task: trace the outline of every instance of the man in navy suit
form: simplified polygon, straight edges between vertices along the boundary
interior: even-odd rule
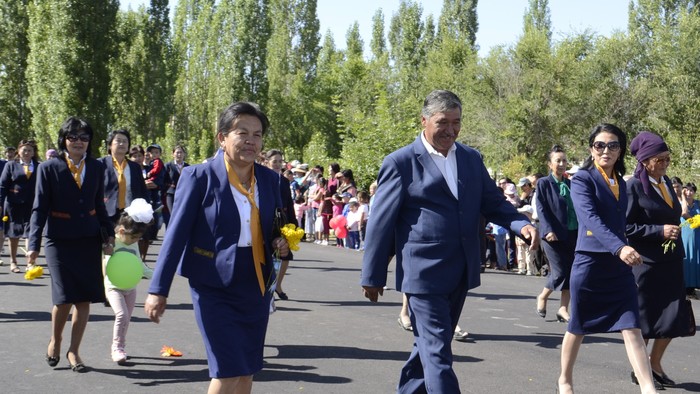
[[[402,370],[398,387],[398,393],[459,393],[459,385],[452,367],[451,342],[468,290],[480,285],[479,229],[480,217],[508,228],[532,242],[531,248],[536,250],[538,239],[536,229],[504,197],[503,193],[490,178],[480,155],[476,150],[455,142],[461,127],[461,102],[454,93],[447,91],[432,91],[424,101],[421,120],[424,129],[413,143],[398,150],[386,157],[379,171],[378,184],[371,217],[368,223],[367,238],[372,240],[365,251],[361,279],[365,297],[376,303],[386,284],[388,264],[392,256],[396,255],[396,289],[407,294],[414,335],[413,351]]]

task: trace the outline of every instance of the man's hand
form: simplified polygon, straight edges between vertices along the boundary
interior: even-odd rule
[[[364,296],[370,300],[372,302],[378,302],[378,298],[381,294],[383,297],[383,287],[377,287],[363,286],[363,292]]]
[[[540,241],[537,229],[533,226],[528,224],[521,229],[521,234],[525,240],[529,241],[530,245],[529,250],[534,251],[538,249]]]
[[[153,294],[149,294],[146,299],[144,303],[144,309],[146,314],[150,320],[156,323],[159,323],[161,317],[164,313],[166,305],[166,297],[159,295]]]

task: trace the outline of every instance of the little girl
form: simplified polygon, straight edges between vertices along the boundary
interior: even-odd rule
[[[106,297],[114,312],[115,318],[111,351],[112,360],[121,366],[127,361],[127,355],[124,350],[125,346],[125,338],[135,305],[136,295],[136,288],[122,289],[112,284],[105,274],[104,281]],[[132,201],[131,205],[124,210],[117,222],[115,229],[115,241],[114,252],[127,251],[138,257],[139,255],[138,241],[147,230],[153,219],[153,210],[150,204],[143,199],[139,198]],[[147,267],[139,257],[144,268],[144,277],[150,279],[153,273],[151,269]],[[104,271],[110,256],[105,256],[103,266]]]

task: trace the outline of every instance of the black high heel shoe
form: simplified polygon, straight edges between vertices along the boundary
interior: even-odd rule
[[[279,298],[279,299],[284,300],[288,300],[288,297],[286,293],[285,292],[281,292],[277,290],[275,290],[275,292]]]
[[[676,385],[675,381],[674,381],[668,377],[665,373],[660,373],[660,374],[656,372],[652,369],[652,374],[655,381],[663,385],[664,386],[674,386]]]
[[[542,309],[539,308],[539,295],[537,298],[538,303],[537,301],[536,311],[539,316],[543,318],[547,317],[546,316],[546,304],[545,302],[545,307]]]
[[[653,379],[655,390],[660,391],[665,390],[665,388],[662,383],[659,382],[655,379]],[[632,384],[639,385],[638,379],[637,379],[635,374],[633,370],[630,374]]]
[[[66,359],[68,360],[69,364],[70,367],[73,372],[80,373],[87,372],[87,367],[81,362],[77,362],[76,364],[72,364],[69,359],[68,354],[71,352],[67,352],[66,355]]]
[[[557,313],[556,316],[558,322],[564,323],[568,323],[569,321],[570,320],[564,317],[564,316],[559,313]]]
[[[54,356],[56,357],[49,356],[48,353],[45,357],[45,360],[50,367],[54,367],[57,366],[60,360],[60,356]]]

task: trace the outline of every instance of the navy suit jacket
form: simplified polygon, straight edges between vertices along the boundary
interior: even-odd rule
[[[625,214],[627,203],[626,182],[618,177],[620,194],[617,200],[599,171],[593,166],[586,169],[579,170],[571,180],[571,194],[579,225],[576,251],[602,253],[607,252],[615,254],[628,243],[625,232],[626,228],[626,221]]]
[[[104,187],[104,200],[107,211],[110,217],[114,216],[117,212],[118,202],[118,178],[113,165],[112,156],[106,156],[96,160],[101,162],[105,168]],[[127,159],[127,166],[130,172],[130,183],[132,199],[142,198],[148,200],[149,198],[146,187],[141,168],[138,164]]]
[[[544,239],[548,233],[553,232],[560,241],[565,241],[569,236],[569,232],[567,227],[568,213],[568,209],[566,199],[560,195],[560,190],[551,175],[538,179],[536,188],[537,208],[537,212],[539,223],[540,238]],[[563,181],[571,188],[571,181],[564,177]]]
[[[97,159],[85,158],[85,173],[81,189],[75,182],[66,162],[62,157],[43,162],[38,166],[35,196],[30,223],[29,250],[38,252],[41,245],[42,231],[44,236],[57,239],[73,239],[97,236],[114,236],[114,231],[106,211],[103,198],[104,166]]]
[[[206,163],[187,167],[183,169],[176,191],[173,210],[168,229],[156,265],[148,293],[168,296],[175,272],[193,281],[214,287],[227,287],[232,281],[241,226],[240,218],[230,187],[224,161],[224,154],[220,151],[217,156]],[[275,209],[281,207],[280,192],[277,174],[268,168],[255,164],[255,174],[258,191],[260,217],[265,244],[266,266],[271,267],[272,255],[273,223]]]
[[[665,224],[679,225],[682,209],[668,178],[664,176],[664,181],[668,186],[674,206],[670,207],[652,186],[649,195],[645,194],[640,180],[636,177],[629,180],[627,184],[628,202],[626,214],[627,218],[627,236],[631,245],[642,257],[644,262],[648,264],[655,264],[669,262],[677,262],[685,256],[681,238],[677,238],[674,250],[665,254],[662,245],[664,243],[663,228]]]
[[[530,222],[505,200],[503,193],[489,176],[479,152],[462,144],[456,143],[457,183],[459,199],[453,196],[446,181],[423,144],[420,135],[413,143],[394,152],[385,158],[379,172],[377,189],[367,229],[366,238],[371,240],[364,253],[361,281],[362,286],[380,287],[386,285],[388,264],[392,256],[396,253],[396,289],[411,294],[449,294],[463,285],[470,289],[480,285],[480,219],[482,214],[487,220],[509,228],[517,233]]]
[[[286,216],[287,222],[298,226],[298,224],[294,208],[294,201],[291,194],[290,183],[288,179],[280,174],[279,178],[281,199],[283,208]]]
[[[173,160],[165,164],[165,186],[167,194],[175,194],[176,187],[180,177],[180,171],[178,167]],[[183,165],[183,168],[188,167],[189,165],[186,161]]]
[[[25,173],[23,165],[20,162],[14,161],[7,163],[4,170],[0,170],[0,207],[9,207],[11,205],[23,205],[27,204],[31,207],[34,201],[36,178],[36,174],[39,164],[35,159],[33,162],[34,167],[33,171],[28,179]]]

